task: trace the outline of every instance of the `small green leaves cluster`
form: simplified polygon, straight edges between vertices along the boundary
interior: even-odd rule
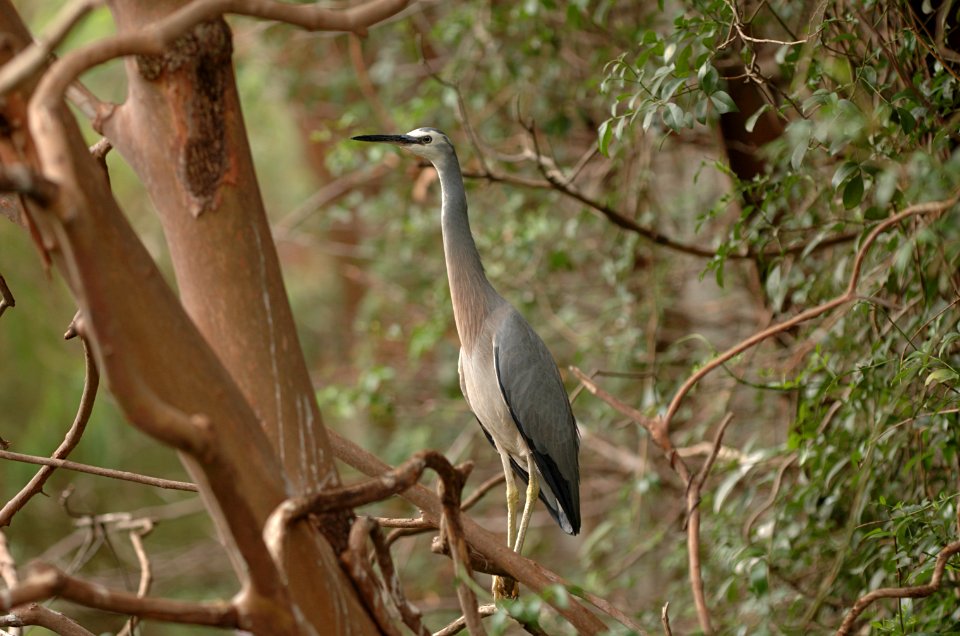
[[[714,20],[680,15],[674,22],[674,30],[666,34],[651,29],[643,33],[638,53],[623,53],[604,68],[605,79],[600,89],[616,98],[611,106],[611,116],[599,126],[599,149],[608,155],[611,141],[622,138],[637,122],[643,130],[660,129],[676,132],[706,123],[710,112],[721,114],[738,110],[730,94],[724,92],[719,73],[712,63],[719,24]]]

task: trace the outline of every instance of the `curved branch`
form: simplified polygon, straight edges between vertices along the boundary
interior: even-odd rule
[[[33,74],[46,63],[56,47],[68,36],[75,25],[90,11],[102,4],[102,0],[76,0],[65,7],[53,20],[49,28],[22,51],[0,69],[0,93],[5,93]]]
[[[266,19],[298,26],[309,31],[341,31],[365,34],[368,27],[395,14],[407,5],[408,0],[373,0],[346,10],[332,10],[313,5],[288,4],[271,0],[198,0],[187,5],[141,31],[116,35],[81,47],[53,63],[40,82],[31,102],[54,107],[61,102],[69,86],[85,71],[116,58],[131,55],[158,55],[172,42],[198,24],[228,14],[233,14]],[[12,86],[0,84],[0,94],[9,90]]]
[[[511,550],[496,536],[482,528],[465,515],[462,519],[463,534],[468,544],[479,552],[495,566],[535,592],[541,593],[549,586],[558,584],[570,588],[570,583],[555,573]],[[337,458],[368,476],[379,476],[389,471],[390,467],[373,455],[333,430],[329,430],[331,445]],[[567,603],[562,605],[550,597],[546,601],[582,634],[596,634],[608,631],[603,622],[575,598],[569,598]],[[401,493],[402,497],[421,509],[425,519],[437,525],[442,514],[441,504],[436,494],[416,484]],[[641,627],[621,612],[617,614],[605,612],[629,628],[641,632]]]
[[[814,318],[856,299],[856,292],[866,254],[882,232],[908,218],[919,215],[940,212],[955,205],[960,197],[960,191],[947,200],[923,203],[912,205],[875,226],[861,245],[857,253],[846,290],[843,294],[817,306],[804,311],[790,319],[774,325],[755,334],[728,349],[705,364],[687,379],[674,396],[660,424],[666,432],[683,399],[698,382],[711,372],[732,358],[775,335]]]
[[[837,636],[845,636],[851,633],[857,619],[870,604],[877,600],[884,598],[917,598],[929,596],[939,589],[944,571],[948,561],[951,557],[960,552],[960,540],[946,546],[938,553],[934,570],[930,583],[923,585],[892,588],[882,588],[874,590],[858,599],[848,613],[836,633]]]
[[[16,625],[11,623],[5,624],[2,618],[0,618],[0,626],[38,626],[43,627],[61,636],[95,636],[92,632],[87,630],[70,618],[58,612],[37,603],[31,603],[18,609],[8,616],[16,621]]]
[[[125,591],[111,589],[70,576],[49,564],[36,563],[30,566],[31,571],[21,583],[12,589],[0,591],[0,611],[7,611],[15,607],[57,596],[84,606],[110,612],[133,615],[141,618],[184,624],[242,628],[238,610],[233,603],[224,601],[202,602],[188,602],[175,599],[145,598]]]
[[[52,455],[53,459],[65,459],[79,442],[91,415],[99,384],[99,373],[92,353],[85,339],[81,339],[83,347],[85,366],[85,382],[77,413],[73,423],[61,443]],[[55,469],[56,465],[44,465],[28,483],[0,509],[0,527],[8,526],[16,513],[34,496],[42,491],[44,485]]]

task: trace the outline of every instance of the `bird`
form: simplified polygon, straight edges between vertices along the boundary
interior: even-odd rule
[[[458,365],[461,392],[484,433],[501,458],[506,483],[508,547],[521,553],[534,505],[539,497],[564,533],[578,535],[581,527],[579,484],[579,431],[560,372],[547,346],[516,308],[497,292],[487,278],[471,229],[463,177],[454,145],[446,134],[432,127],[421,127],[404,134],[354,136],[355,141],[392,144],[430,162],[438,172],[441,192],[441,226],[444,256],[456,327],[461,344]],[[516,597],[515,582],[499,582],[494,578],[494,597]],[[525,501],[518,525],[516,516],[519,503],[517,477],[526,484]]]

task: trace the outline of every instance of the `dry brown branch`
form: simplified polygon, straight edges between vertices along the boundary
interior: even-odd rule
[[[498,536],[480,527],[468,517],[463,517],[462,521],[465,539],[470,546],[493,566],[538,593],[552,585],[570,587],[570,583],[555,573],[509,549]],[[335,455],[350,466],[369,476],[379,476],[392,469],[376,457],[332,430],[328,432]],[[562,606],[549,596],[547,602],[582,634],[598,634],[608,630],[603,622],[591,613],[576,598],[568,598],[569,602]],[[414,485],[400,495],[422,510],[425,519],[438,525],[442,513],[440,502],[436,494],[419,485]],[[631,629],[640,630],[636,623],[618,611],[609,615]]]
[[[25,165],[19,164],[0,166],[0,192],[13,192],[21,194],[29,198],[41,206],[47,205],[57,196],[58,188],[53,182],[38,174]]]
[[[6,282],[2,275],[0,275],[0,317],[9,308],[13,308],[16,304],[15,299]]]
[[[466,622],[465,617],[461,616],[440,630],[434,633],[433,636],[452,636],[459,633],[466,628]],[[487,604],[478,607],[478,612],[479,616],[484,617],[490,616],[496,613],[497,609],[496,605],[492,604]]]
[[[175,599],[143,598],[125,591],[111,589],[72,577],[48,564],[36,563],[28,566],[28,574],[16,587],[0,591],[0,610],[7,611],[15,607],[47,599],[56,596],[92,608],[115,613],[133,615],[142,618],[176,623],[222,627],[243,628],[238,610],[233,603],[224,601],[200,602],[187,602]]]
[[[187,482],[157,478],[130,472],[99,467],[66,460],[28,455],[7,451],[0,451],[0,459],[23,462],[33,464],[49,466],[142,484],[159,488],[194,492],[198,490],[195,484]]]
[[[53,453],[52,459],[64,460],[80,441],[92,411],[99,384],[99,373],[91,351],[85,339],[82,339],[85,367],[85,381],[77,413],[73,422],[61,443]],[[44,485],[55,470],[54,465],[44,465],[24,487],[0,509],[0,528],[9,525],[14,515],[34,496],[42,491]]]
[[[405,624],[416,633],[422,633],[429,636],[430,632],[423,626],[421,611],[407,599],[403,591],[401,583],[390,553],[389,548],[378,525],[375,521],[370,523],[369,534],[373,542],[375,557],[385,583],[386,588],[390,595]]]
[[[670,625],[669,612],[669,602],[666,602],[661,610],[661,621],[663,629],[665,636],[672,636],[672,630]]]
[[[372,0],[346,10],[332,10],[313,5],[288,4],[271,0],[199,0],[183,7],[140,32],[121,34],[89,44],[69,53],[53,64],[43,78],[35,94],[36,101],[52,106],[61,103],[69,85],[85,71],[115,58],[132,55],[161,55],[166,46],[198,24],[229,14],[249,16],[290,24],[311,31],[343,31],[364,35],[368,27],[393,15],[406,6],[409,0]],[[0,94],[9,91],[13,84],[0,84]]]
[[[497,486],[505,481],[505,475],[501,472],[488,479],[480,485],[464,500],[461,508],[464,512],[469,510],[475,505],[490,491]]]
[[[146,597],[152,584],[153,576],[151,562],[143,543],[143,538],[153,530],[153,521],[149,519],[140,519],[137,527],[130,529],[129,537],[140,566],[141,573],[137,593],[137,597]],[[117,636],[133,636],[135,628],[139,622],[139,618],[135,616],[129,619]]]
[[[54,50],[66,37],[78,22],[93,9],[102,4],[102,0],[76,0],[66,5],[53,19],[47,30],[39,36],[25,49],[0,69],[0,91],[1,95],[32,75],[48,61]]]
[[[264,527],[263,538],[277,564],[284,563],[284,543],[290,526],[310,514],[323,514],[344,509],[351,509],[383,499],[411,488],[428,468],[440,475],[440,497],[442,505],[441,534],[445,533],[453,547],[452,552],[456,575],[465,579],[472,578],[469,554],[460,519],[461,494],[464,481],[472,468],[472,464],[454,468],[442,454],[429,450],[419,452],[400,466],[373,479],[353,485],[326,489],[311,495],[286,500],[279,505],[269,517]],[[368,603],[368,607],[384,629],[382,613],[386,610],[373,600],[377,595],[371,577],[366,558],[358,557],[355,534],[357,526],[356,520],[351,535],[354,555],[345,557],[349,572]],[[462,582],[456,586],[462,609],[469,622],[472,633],[484,634],[482,624],[476,613],[477,601],[469,585]],[[372,532],[367,525],[376,523],[369,519],[359,526],[364,537]],[[400,604],[402,616],[406,611]]]
[[[699,488],[691,488],[694,479],[682,458],[677,452],[661,420],[648,417],[638,410],[624,403],[598,386],[593,380],[576,367],[569,367],[586,390],[645,428],[670,461],[671,466],[680,478],[687,486],[687,515],[686,525],[688,537],[687,541],[690,583],[702,631],[712,633],[709,613],[704,592],[699,557],[699,536],[700,514],[698,503],[699,499]],[[720,447],[716,442],[710,456],[715,459]],[[704,465],[713,464],[710,458]],[[722,424],[720,431],[724,429],[726,424]]]
[[[853,632],[857,619],[874,601],[884,598],[919,598],[929,596],[940,588],[942,577],[948,561],[951,557],[960,552],[960,540],[946,546],[938,553],[932,577],[929,584],[914,586],[876,589],[858,599],[845,617],[835,635],[840,636],[845,636]]]
[[[95,636],[92,632],[88,631],[70,618],[58,612],[37,603],[31,603],[19,608],[7,616],[10,620],[9,625],[18,627],[35,626],[43,627],[61,636]],[[0,617],[0,626],[4,626],[4,617]]]
[[[373,616],[381,632],[387,636],[401,636],[400,630],[393,624],[393,620],[384,600],[389,594],[383,582],[379,580],[370,562],[366,548],[366,540],[377,528],[375,522],[366,516],[355,519],[349,535],[348,548],[339,556],[345,570],[352,580],[369,613]],[[425,631],[421,625],[415,632],[422,636]]]

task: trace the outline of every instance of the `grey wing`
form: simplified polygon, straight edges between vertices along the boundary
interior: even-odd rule
[[[576,534],[580,528],[579,483],[579,435],[570,404],[557,367],[547,347],[520,314],[511,307],[494,334],[494,358],[499,386],[512,417],[533,455],[544,482],[562,510],[558,520],[567,532]]]

